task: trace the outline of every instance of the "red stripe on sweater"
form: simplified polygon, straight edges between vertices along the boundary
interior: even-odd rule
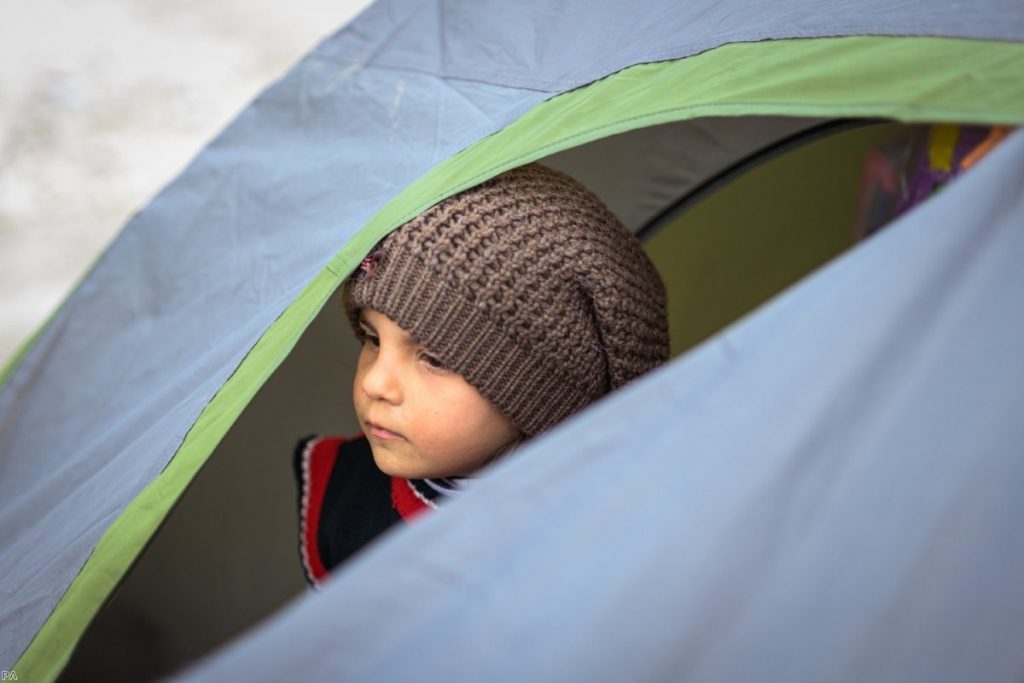
[[[434,508],[435,506],[426,500],[413,489],[412,484],[409,480],[392,476],[391,481],[392,503],[394,508],[406,523],[423,512]]]
[[[306,445],[303,455],[302,469],[305,481],[302,516],[301,545],[302,558],[307,572],[316,585],[328,575],[320,556],[317,535],[320,523],[320,514],[328,482],[336,460],[340,446],[347,440],[339,437],[316,438]]]

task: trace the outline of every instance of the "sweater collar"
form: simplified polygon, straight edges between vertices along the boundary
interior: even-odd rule
[[[471,480],[466,477],[450,477],[442,478],[409,479],[408,482],[417,493],[435,506],[441,504],[462,494],[467,488]]]

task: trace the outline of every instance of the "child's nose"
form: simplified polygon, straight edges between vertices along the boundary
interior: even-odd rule
[[[392,403],[399,403],[401,399],[401,385],[398,375],[398,369],[392,359],[384,354],[379,354],[367,369],[363,376],[361,385],[363,390],[369,397],[379,400],[383,400]]]

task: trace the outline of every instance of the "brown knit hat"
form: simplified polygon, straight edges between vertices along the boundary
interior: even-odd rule
[[[366,306],[386,315],[481,392],[528,437],[543,431],[607,393],[667,360],[669,349],[664,285],[637,240],[599,200],[573,178],[535,163],[509,171],[439,203],[387,236],[346,282],[342,296],[348,317],[358,332],[358,311]]]

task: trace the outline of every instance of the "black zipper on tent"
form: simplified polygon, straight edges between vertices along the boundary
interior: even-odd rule
[[[793,134],[758,150],[732,164],[686,193],[655,216],[638,230],[637,235],[642,240],[647,240],[659,230],[693,205],[759,165],[802,146],[828,136],[866,126],[887,122],[887,119],[836,119],[819,124]]]

